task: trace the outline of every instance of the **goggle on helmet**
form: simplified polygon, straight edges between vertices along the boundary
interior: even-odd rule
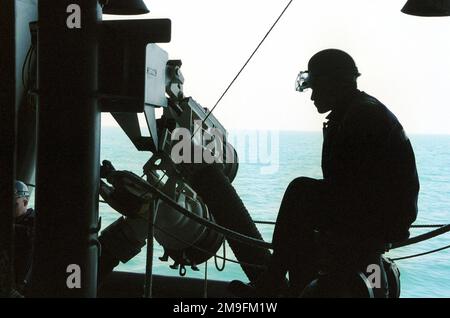
[[[310,78],[310,74],[309,71],[302,71],[298,74],[295,85],[295,90],[299,92],[302,92],[309,88],[311,88]]]
[[[306,70],[308,71],[301,71],[298,75],[295,83],[295,87],[296,91],[301,92],[303,92],[308,89],[311,88],[312,78],[310,71]],[[321,75],[320,78],[336,78],[336,76],[350,76],[354,77],[354,79],[358,78],[361,74],[355,69],[350,72],[346,71],[348,70],[336,69],[334,73],[330,75],[331,74],[325,75]]]

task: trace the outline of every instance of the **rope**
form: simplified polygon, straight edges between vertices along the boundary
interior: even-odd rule
[[[444,250],[450,248],[450,245],[448,245],[437,249],[422,253],[411,255],[403,257],[396,258],[392,259],[393,261],[409,259],[421,256],[430,254]]]
[[[216,254],[204,249],[197,246],[193,243],[188,242],[174,235],[168,231],[159,227],[155,224],[153,226],[160,231],[181,243],[182,243],[189,246],[187,247],[191,247],[208,255],[216,257],[225,261],[227,261],[233,263],[250,267],[259,268],[263,268],[265,270],[266,266],[255,264],[248,263],[244,262],[240,262],[235,260],[220,256]]]
[[[252,237],[247,236],[224,227],[198,216],[186,209],[178,205],[178,203],[157,188],[150,184],[146,185],[150,188],[144,193],[146,194],[151,192],[155,194],[168,205],[187,217],[192,219],[198,223],[211,229],[229,238],[257,248],[272,249],[272,244]],[[98,200],[103,203],[102,200]]]
[[[415,224],[411,225],[411,228],[438,228],[443,227],[449,224],[432,224],[414,225]],[[276,222],[272,221],[254,221],[255,224],[273,225],[276,225]]]
[[[206,260],[205,262],[205,266],[204,283],[204,298],[208,298],[208,260]]]
[[[204,122],[205,122],[215,109],[226,94],[237,79],[248,64],[258,50],[271,32],[281,18],[289,7],[293,1],[294,0],[290,0],[276,20],[273,24],[269,29],[262,39],[241,68],[233,79],[219,98],[211,110],[207,114],[205,118],[203,119],[202,124],[193,135],[194,137],[198,131],[202,126]]]
[[[152,298],[153,274],[153,265],[154,243],[154,225],[153,223],[155,211],[155,201],[152,200],[150,203],[149,210],[148,226],[147,241],[146,265],[145,277],[144,290],[144,298]]]
[[[235,260],[223,257],[204,249],[197,246],[193,243],[188,242],[161,228],[156,225],[154,225],[154,227],[162,232],[167,235],[181,243],[182,243],[198,250],[202,252],[211,256],[214,256],[220,259],[237,264],[258,268],[266,268],[265,266],[254,264],[244,262],[240,262]]]
[[[267,242],[255,239],[233,231],[211,222],[196,215],[180,206],[169,197],[164,194],[160,190],[149,185],[152,190],[148,190],[156,194],[170,206],[174,208],[184,215],[196,221],[202,225],[210,228],[232,239],[240,241],[240,242],[262,248],[268,248],[272,249],[272,244]],[[391,248],[391,250],[424,241],[443,234],[450,231],[450,224],[441,227],[437,229],[412,238],[404,242],[395,244]],[[205,253],[230,262],[248,266],[263,268],[264,266],[254,264],[250,264],[236,261],[219,256],[197,247],[191,244],[191,246]],[[450,245],[442,248],[423,253],[408,256],[394,259],[394,260],[401,260],[416,257],[433,253],[450,248]],[[159,228],[157,228],[166,234],[186,244],[184,241]],[[436,227],[439,225],[417,225],[414,227]],[[257,221],[254,223],[271,223],[273,222]]]
[[[224,240],[223,243],[223,263],[221,267],[218,266],[217,257],[217,255],[214,255],[215,264],[216,268],[219,272],[223,271],[225,269],[226,259],[226,244]]]
[[[271,32],[281,18],[294,0],[290,0],[289,2],[281,13],[273,24],[269,29],[262,39],[241,68],[230,83],[211,109],[206,115],[198,129],[191,135],[191,141],[201,129],[202,129],[203,125],[209,117],[213,112],[223,98],[240,75],[245,68],[253,57],[263,43]],[[166,174],[164,170],[163,175],[158,182],[159,183]]]
[[[254,221],[255,224],[260,224],[271,225],[275,225],[276,223],[277,222],[269,221]]]
[[[413,225],[410,227],[415,228],[436,228],[443,227],[449,224],[427,224],[425,225]]]
[[[158,227],[159,226],[154,225],[154,227],[182,243],[194,248],[202,252],[215,257],[215,261],[216,267],[219,271],[223,270],[225,266],[225,261],[233,263],[251,267],[260,268],[265,268],[265,266],[236,261],[232,259],[226,258],[225,249],[224,245],[224,255],[223,257],[211,252],[198,247],[191,243],[185,241]],[[413,244],[441,235],[450,231],[450,225],[445,225],[436,230],[418,236],[410,239],[400,244],[394,245],[391,249],[398,248]],[[394,258],[393,261],[409,259],[426,255],[438,252],[450,248],[450,245],[444,247],[426,252],[402,257]],[[217,259],[221,259],[224,260],[222,268],[219,268],[217,264]],[[440,225],[417,225],[414,227],[437,227]],[[255,221],[255,223],[264,224],[270,224],[275,222]],[[105,203],[107,202],[101,201],[99,202]],[[240,235],[242,234],[236,233]]]
[[[391,248],[392,249],[398,248],[410,245],[424,241],[432,238],[446,233],[450,231],[450,224],[449,224],[432,231],[426,233],[409,239],[403,242],[398,243],[394,243]]]
[[[150,192],[154,192],[156,194],[171,207],[174,208],[184,215],[196,221],[202,225],[206,226],[226,236],[227,237],[255,247],[273,249],[272,244],[267,242],[250,237],[244,235],[228,229],[202,218],[196,215],[180,206],[169,197],[153,186],[149,185],[151,188]],[[437,229],[412,238],[404,242],[392,244],[391,250],[424,241],[443,234],[450,231],[450,224],[441,227]],[[427,225],[428,227],[433,225]]]
[[[239,241],[242,243],[250,245],[254,247],[267,249],[271,249],[273,248],[271,243],[251,237],[242,234],[221,226],[217,224],[203,218],[178,205],[178,203],[161,191],[148,183],[149,192],[153,192],[156,195],[167,204],[171,207],[175,209],[185,216],[190,218],[202,225],[207,227],[227,237],[227,238]]]

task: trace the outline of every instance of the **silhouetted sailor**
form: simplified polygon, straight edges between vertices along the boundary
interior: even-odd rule
[[[283,284],[285,275],[289,274],[289,296],[298,296],[307,284],[317,276],[320,261],[324,253],[332,267],[339,270],[357,270],[365,272],[367,265],[374,263],[380,264],[380,257],[388,243],[406,240],[409,236],[409,228],[417,215],[417,200],[419,185],[413,150],[400,122],[380,101],[357,89],[357,78],[360,74],[351,56],[341,50],[329,49],[318,53],[309,60],[308,71],[299,73],[296,89],[300,91],[312,88],[311,98],[319,113],[331,111],[323,128],[322,180],[300,177],[290,183],[284,195],[273,234],[274,251],[268,271],[256,283],[257,295],[276,295]],[[243,295],[250,289],[235,283],[230,287]]]
[[[30,193],[26,184],[20,181],[15,182],[16,203],[14,215],[15,247],[14,253],[15,255],[14,267],[16,279],[16,284],[19,291],[22,291],[28,281],[31,271],[34,237],[35,213],[33,209],[28,207]]]

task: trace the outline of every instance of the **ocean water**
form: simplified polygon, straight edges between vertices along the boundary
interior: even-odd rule
[[[239,144],[239,136],[247,135],[249,141],[256,136],[260,140],[269,140],[265,143],[261,142],[257,143],[247,142],[247,147],[236,146],[241,159],[238,174],[233,184],[254,220],[275,221],[283,194],[290,181],[299,176],[321,178],[320,162],[322,137],[320,133],[284,132],[243,132],[234,132],[232,140]],[[450,223],[450,136],[410,135],[415,152],[421,186],[419,201],[419,215],[416,224]],[[402,297],[450,297],[450,249],[412,259],[396,261],[401,273]],[[101,159],[111,160],[117,170],[128,170],[142,176],[142,167],[149,158],[149,153],[138,152],[122,131],[118,128],[107,127],[102,129]],[[391,251],[388,255],[393,258],[427,251],[450,244],[450,234],[446,234],[421,243]],[[227,262],[225,270],[221,272],[216,269],[214,259],[210,259],[207,264],[208,278],[229,281],[235,279],[245,280],[245,276],[239,265]],[[178,271],[169,268],[170,262],[162,262],[157,258],[163,254],[163,248],[156,243],[154,257],[154,274],[178,276]],[[145,248],[143,251],[128,263],[119,265],[118,270],[137,272],[145,272]],[[121,216],[107,205],[100,203],[100,212],[103,228]],[[257,225],[265,241],[271,241],[273,225]],[[206,265],[202,264],[198,273],[187,268],[187,277],[204,278]],[[428,229],[412,229],[412,237],[422,233]],[[226,256],[233,258],[231,250],[227,247]],[[217,254],[221,255],[224,251],[220,250]],[[218,260],[219,266],[223,262]]]

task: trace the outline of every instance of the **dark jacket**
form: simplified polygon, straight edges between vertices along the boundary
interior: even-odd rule
[[[26,213],[15,220],[14,230],[15,232],[15,237],[14,266],[16,279],[16,283],[21,290],[27,282],[31,271],[33,251],[35,232],[35,210],[29,208]]]
[[[405,240],[409,235],[408,231],[411,224],[417,217],[417,200],[419,189],[419,184],[414,155],[410,142],[397,118],[379,101],[363,92],[356,90],[334,111],[328,116],[328,122],[324,124],[324,139],[322,157],[322,167],[324,179],[330,187],[336,198],[339,207],[335,213],[339,213],[350,231],[354,231],[373,240],[388,243]]]

